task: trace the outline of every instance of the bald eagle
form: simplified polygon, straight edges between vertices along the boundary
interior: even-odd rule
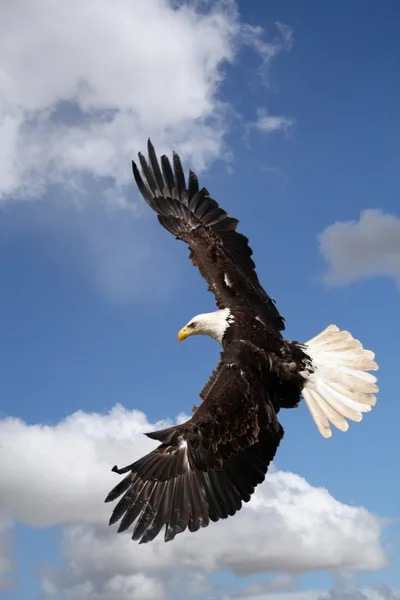
[[[180,157],[174,152],[172,166],[167,156],[162,156],[160,165],[153,146],[148,140],[148,160],[139,152],[141,174],[136,163],[132,162],[134,179],[144,199],[157,214],[161,225],[190,248],[190,258],[214,294],[218,311],[194,316],[177,334],[180,341],[194,335],[209,335],[222,346],[220,361],[200,394],[201,404],[193,409],[193,416],[182,424],[146,434],[161,444],[151,452],[123,469],[113,468],[116,473],[126,475],[104,500],[110,502],[122,496],[112,512],[109,525],[120,521],[118,532],[125,531],[134,523],[132,538],[143,544],[154,539],[165,525],[164,540],[169,541],[186,529],[194,532],[214,521],[234,515],[251,497],[257,485],[263,481],[284,434],[278,415],[281,408],[295,408],[303,398],[320,433],[326,439],[332,435],[330,423],[343,432],[349,428],[346,418],[357,422],[376,404],[377,378],[367,371],[378,370],[373,354],[348,332],[331,325],[305,344],[283,338],[284,322],[274,302],[259,283],[247,238],[237,231],[238,220],[227,215],[204,187],[200,190],[197,176],[190,170],[187,185]]]

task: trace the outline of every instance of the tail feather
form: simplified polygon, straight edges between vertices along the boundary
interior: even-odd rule
[[[319,431],[324,438],[329,438],[332,434],[330,423],[342,431],[347,431],[349,427],[346,419],[357,422],[361,421],[365,412],[370,412],[377,402],[374,394],[378,391],[377,377],[369,372],[378,369],[374,353],[369,350],[364,349],[360,341],[355,339],[349,332],[340,330],[337,326],[331,325],[305,344],[305,349],[311,360],[311,371],[304,374],[307,380],[302,393],[307,406]]]
[[[321,397],[311,390],[304,390],[303,395],[309,410],[318,429],[323,436],[324,437],[330,437],[330,427],[329,422],[333,423],[340,431],[348,431],[349,426],[345,418],[327,404],[326,404],[322,410],[321,403]]]

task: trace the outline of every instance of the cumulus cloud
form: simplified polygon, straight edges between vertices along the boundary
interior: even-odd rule
[[[216,523],[194,534],[186,532],[178,536],[173,543],[165,544],[161,538],[141,547],[130,540],[129,535],[117,535],[116,529],[106,527],[111,508],[102,501],[118,479],[109,469],[115,464],[124,464],[134,460],[154,447],[154,442],[143,436],[143,432],[166,426],[167,422],[149,423],[143,412],[126,410],[121,406],[117,406],[107,415],[77,412],[54,426],[28,425],[14,417],[0,420],[0,476],[1,480],[0,505],[10,519],[35,527],[58,524],[63,526],[62,552],[66,561],[65,566],[47,570],[43,578],[44,589],[49,597],[62,593],[71,598],[111,599],[113,594],[119,598],[131,598],[134,589],[144,589],[149,597],[160,598],[160,584],[164,593],[182,583],[182,579],[228,570],[238,575],[283,571],[292,574],[318,569],[375,570],[385,565],[385,554],[380,541],[382,522],[363,508],[346,505],[335,499],[324,489],[313,487],[298,475],[273,469],[252,499],[234,518]]]
[[[47,182],[64,182],[72,173],[87,172],[96,177],[110,177],[122,184],[129,179],[129,158],[149,133],[158,136],[163,147],[168,139],[181,146],[200,164],[219,151],[223,127],[207,128],[207,118],[222,119],[223,111],[215,96],[221,77],[220,67],[223,62],[232,60],[234,53],[233,42],[238,26],[234,5],[220,4],[205,15],[186,5],[174,9],[168,0],[151,0],[147,2],[120,0],[111,4],[108,0],[81,2],[74,0],[60,8],[42,0],[33,7],[27,0],[18,0],[2,7],[0,54],[2,58],[2,138],[3,176],[0,182],[2,194],[30,193],[37,194]],[[199,126],[204,136],[204,143],[189,145],[193,135],[199,143]]]
[[[229,596],[225,595],[220,600],[400,600],[400,594],[395,590],[391,589],[388,585],[381,583],[376,583],[367,588],[359,588],[348,585],[344,582],[339,582],[330,590],[325,591],[316,589],[310,590],[302,590],[290,592],[268,593],[257,593],[249,595],[246,591]]]
[[[129,160],[150,134],[162,152],[173,146],[200,169],[221,153],[226,127],[226,106],[218,99],[219,87],[224,77],[223,66],[233,61],[242,44],[253,47],[260,55],[263,66],[267,66],[276,54],[291,47],[291,28],[277,22],[278,36],[268,43],[264,42],[262,29],[241,24],[234,0],[221,0],[210,4],[207,11],[197,3],[174,3],[169,0],[118,0],[112,3],[108,0],[71,1],[60,6],[41,0],[33,4],[27,0],[15,0],[2,4],[0,23],[0,162],[1,166],[0,191],[3,198],[19,196],[39,196],[50,182],[68,184],[87,174],[111,184],[123,185],[130,181]]]
[[[68,584],[60,590],[58,586],[48,578],[43,578],[43,587],[46,597],[59,597],[59,593],[63,592],[63,598],[69,598],[73,600],[130,600],[134,598],[142,600],[164,600],[165,596],[165,592],[163,586],[160,581],[142,574],[136,574],[123,576],[120,575],[112,576],[107,580],[103,582],[97,580],[93,581],[86,579],[84,582],[75,584]]]
[[[338,222],[326,228],[319,236],[320,251],[328,263],[328,269],[324,276],[324,280],[331,285],[339,285],[363,278],[378,276],[384,276],[392,278],[400,288],[400,220],[398,216],[386,213],[378,209],[362,210],[359,220]]]
[[[15,582],[12,578],[12,573],[15,567],[11,554],[13,549],[12,520],[2,512],[0,512],[0,590],[12,588]],[[0,503],[0,511],[1,509],[1,501]]]
[[[369,587],[364,589],[355,588],[354,586],[350,586],[344,578],[339,576],[340,577],[336,577],[335,584],[332,589],[325,593],[322,593],[317,600],[400,600],[400,593],[399,593],[391,588],[386,584],[379,582],[373,584]]]
[[[174,280],[173,266],[158,255],[148,227],[137,224],[143,213],[132,180],[130,161],[151,136],[159,154],[176,149],[192,168],[202,172],[215,159],[231,160],[231,153],[223,140],[236,113],[234,107],[221,100],[220,90],[226,74],[225,66],[235,64],[243,47],[250,48],[256,53],[259,67],[267,79],[271,63],[279,53],[291,50],[294,34],[289,26],[277,22],[267,37],[263,28],[242,23],[235,0],[173,2],[169,0],[72,0],[61,5],[43,0],[11,0],[0,4],[0,201],[9,208],[24,200],[42,199],[39,210],[29,216],[11,213],[11,220],[21,219],[32,224],[47,219],[58,236],[80,254],[78,263],[93,280],[99,291],[112,301],[135,301],[145,288],[149,297],[160,276],[167,294]]]
[[[291,592],[299,589],[299,583],[295,576],[284,573],[278,573],[277,575],[265,581],[257,582],[244,587],[236,593],[234,597],[241,598],[247,598],[251,600],[255,597],[260,596],[264,596],[273,592]]]
[[[318,600],[320,595],[324,593],[322,590],[302,590],[291,592],[275,592],[265,593],[262,583],[258,592],[249,594],[247,589],[240,591],[232,595],[224,595],[220,600]]]

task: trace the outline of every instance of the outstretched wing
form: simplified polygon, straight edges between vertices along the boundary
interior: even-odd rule
[[[132,539],[145,543],[154,539],[165,525],[164,541],[169,541],[187,528],[192,532],[213,522],[233,515],[249,500],[256,486],[262,482],[283,436],[283,430],[277,419],[273,403],[274,393],[273,376],[260,350],[247,342],[232,342],[228,349],[222,352],[219,364],[202,394],[204,400],[191,419],[183,424],[146,435],[161,442],[157,449],[123,469],[113,468],[118,474],[129,473],[107,496],[106,502],[112,501],[122,495],[111,516],[110,525],[122,519],[117,532],[125,531],[135,522]]]
[[[134,178],[141,193],[145,200],[158,215],[159,222],[178,239],[185,241],[190,247],[190,258],[208,284],[210,290],[215,294],[217,306],[221,308],[232,308],[233,300],[239,296],[247,301],[274,329],[284,330],[284,322],[273,301],[264,290],[259,281],[252,258],[252,251],[245,236],[236,231],[238,220],[229,216],[209,195],[207,188],[200,189],[197,176],[190,170],[187,188],[180,157],[173,152],[173,169],[166,155],[161,157],[161,168],[153,146],[149,139],[148,144],[148,162],[140,152],[139,159],[142,170],[143,178],[136,164],[132,161]]]

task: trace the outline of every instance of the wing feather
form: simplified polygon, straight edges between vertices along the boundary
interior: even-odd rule
[[[206,386],[203,403],[186,423],[147,434],[151,438],[162,442],[156,449],[127,467],[112,470],[122,473],[130,472],[106,497],[107,503],[123,496],[116,505],[110,519],[110,525],[121,520],[118,531],[125,531],[134,524],[132,538],[143,543],[153,540],[165,525],[164,538],[167,542],[186,529],[196,531],[214,521],[234,515],[251,496],[256,486],[263,481],[283,435],[283,430],[279,423],[271,400],[273,385],[268,375],[269,364],[261,350],[246,342],[234,342],[222,352],[219,365],[212,375],[213,385]]]
[[[181,160],[177,153],[173,153],[173,168],[165,155],[161,157],[161,169],[152,142],[148,140],[148,160],[139,152],[139,159],[142,175],[135,162],[132,162],[133,174],[139,190],[146,201],[157,214],[160,224],[171,233],[188,244],[190,249],[190,258],[209,285],[209,289],[215,294],[217,306],[221,308],[231,308],[239,293],[248,299],[250,304],[271,327],[278,331],[284,330],[284,321],[273,302],[259,282],[247,237],[237,232],[238,219],[229,216],[209,194],[208,190],[204,187],[200,189],[197,176],[190,170],[187,187]],[[227,286],[226,275],[231,283]]]

